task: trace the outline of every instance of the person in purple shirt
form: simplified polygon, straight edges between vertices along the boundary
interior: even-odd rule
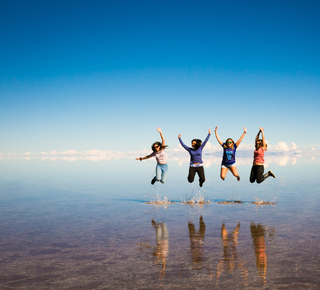
[[[221,165],[221,172],[220,176],[223,181],[229,169],[232,173],[237,179],[239,182],[240,178],[236,167],[235,155],[237,147],[239,146],[244,137],[247,132],[247,130],[245,126],[244,128],[244,132],[239,139],[235,144],[232,138],[228,138],[225,143],[222,142],[218,135],[217,131],[218,127],[216,125],[215,131],[215,135],[218,142],[223,148],[223,157]]]
[[[194,180],[195,174],[197,173],[199,177],[199,186],[202,187],[202,186],[205,181],[205,176],[203,166],[202,155],[202,151],[204,147],[209,139],[211,135],[211,128],[207,131],[209,132],[207,137],[203,143],[200,139],[193,139],[191,143],[192,148],[189,147],[185,145],[181,139],[181,134],[179,134],[178,138],[181,145],[189,152],[190,156],[190,165],[188,178],[187,179],[191,184]]]

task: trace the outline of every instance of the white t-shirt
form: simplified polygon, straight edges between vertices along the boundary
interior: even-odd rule
[[[167,153],[166,153],[164,149],[162,150],[161,150],[157,152],[154,152],[150,155],[155,156],[156,159],[158,164],[166,164],[168,159]]]

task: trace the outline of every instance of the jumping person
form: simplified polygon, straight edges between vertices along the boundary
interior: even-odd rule
[[[264,154],[267,149],[267,145],[265,142],[264,128],[260,127],[257,135],[255,139],[255,145],[254,158],[253,165],[251,171],[250,178],[250,182],[253,183],[255,182],[260,183],[270,176],[274,177],[275,179],[275,176],[271,170],[268,172],[264,174]],[[262,138],[263,139],[259,139],[259,136],[261,132]]]
[[[208,130],[208,135],[203,143],[200,139],[193,139],[191,143],[192,148],[189,147],[185,145],[181,139],[181,134],[179,134],[178,138],[181,145],[189,152],[190,156],[190,163],[189,174],[187,179],[191,184],[194,180],[195,174],[197,173],[199,177],[199,186],[202,187],[204,182],[205,182],[205,176],[203,166],[202,155],[202,151],[205,146],[211,135],[211,129]]]
[[[236,166],[235,155],[237,147],[239,146],[244,137],[247,132],[247,131],[246,127],[243,128],[244,132],[236,143],[234,143],[233,139],[229,138],[223,143],[219,137],[217,131],[218,127],[216,127],[215,130],[215,135],[218,142],[223,148],[224,151],[221,166],[221,172],[220,176],[222,180],[225,180],[226,175],[228,170],[232,171],[230,172],[237,178],[238,182],[240,179]]]
[[[153,151],[150,155],[143,157],[136,158],[136,160],[140,160],[141,161],[145,159],[148,159],[152,157],[155,157],[157,161],[156,172],[156,176],[152,179],[151,183],[152,185],[157,181],[161,181],[159,182],[164,183],[166,179],[168,169],[167,160],[168,159],[167,154],[165,151],[166,147],[168,147],[169,146],[165,145],[165,140],[162,133],[161,128],[157,128],[157,130],[160,134],[162,141],[162,143],[158,142],[153,143],[151,147],[152,151]]]

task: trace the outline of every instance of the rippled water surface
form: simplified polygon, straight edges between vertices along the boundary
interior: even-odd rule
[[[185,288],[250,289],[263,287],[273,289],[317,289],[320,282],[320,245],[320,219],[319,160],[300,159],[292,165],[279,166],[273,163],[269,166],[278,178],[270,178],[261,184],[250,184],[248,180],[250,171],[250,165],[237,166],[241,179],[239,183],[229,172],[225,181],[219,180],[219,164],[205,168],[207,181],[201,190],[196,182],[189,184],[186,179],[188,170],[187,165],[169,164],[168,180],[165,184],[150,185],[155,166],[154,162],[138,162],[134,160],[86,161],[2,159],[0,175],[0,289],[116,289]],[[201,197],[210,203],[182,203],[190,200],[199,201]],[[275,205],[259,205],[251,202],[275,202]],[[151,201],[159,201],[153,204],[146,204]],[[158,204],[166,198],[166,203]]]

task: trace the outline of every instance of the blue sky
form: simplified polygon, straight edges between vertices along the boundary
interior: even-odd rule
[[[0,112],[1,154],[12,153],[76,150],[80,151],[96,149],[105,150],[132,151],[150,147],[151,143],[159,139],[156,127],[161,127],[171,148],[177,147],[179,132],[187,145],[192,138],[205,139],[208,128],[219,127],[219,134],[222,139],[240,137],[244,125],[249,131],[243,142],[252,143],[260,126],[264,127],[269,144],[294,142],[300,148],[320,148],[319,126],[320,90],[320,1],[61,1],[9,1],[0,2],[0,93],[1,103]],[[213,135],[211,142],[216,143]]]

